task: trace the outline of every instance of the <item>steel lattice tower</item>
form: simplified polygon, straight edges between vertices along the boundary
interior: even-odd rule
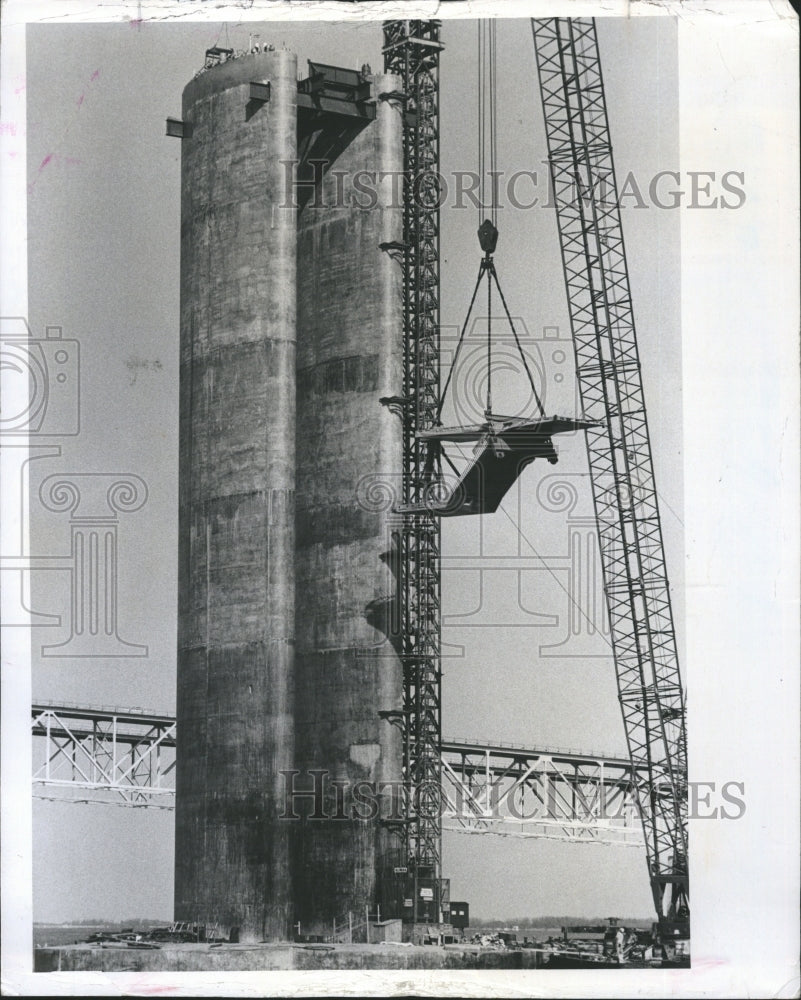
[[[591,18],[532,20],[544,115],[579,384],[585,417],[599,424],[585,432],[620,701],[646,843],[652,891],[659,918],[689,918],[687,851],[687,766],[685,714],[629,282],[595,24]]]
[[[440,399],[439,354],[439,81],[439,20],[384,22],[384,69],[402,80],[401,100],[404,105],[404,228],[402,245],[396,248],[403,268],[404,382],[400,405],[404,442],[402,506],[422,505],[439,480],[439,466],[416,434],[437,424]],[[427,512],[405,515],[395,540],[399,556],[400,638],[404,680],[403,708],[400,719],[404,735],[405,816],[401,829],[413,894],[415,923],[423,916],[419,889],[421,881],[434,890],[433,911],[441,907],[441,816],[440,527],[437,515]]]

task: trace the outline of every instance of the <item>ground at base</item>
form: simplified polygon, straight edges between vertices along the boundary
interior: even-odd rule
[[[361,969],[385,970],[402,969],[526,969],[541,967],[541,954],[533,950],[492,949],[464,945],[424,946],[383,944],[375,945],[308,945],[274,944],[243,945],[227,944],[168,944],[155,950],[80,944],[56,948],[40,947],[35,950],[34,972],[93,971],[117,972],[128,971],[267,971]]]

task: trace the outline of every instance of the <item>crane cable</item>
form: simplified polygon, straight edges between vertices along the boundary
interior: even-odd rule
[[[497,228],[498,215],[497,196],[497,112],[496,108],[497,76],[496,72],[497,26],[495,19],[488,18],[478,20],[478,154],[480,223],[487,219]]]
[[[488,218],[492,227],[497,230],[496,168],[497,162],[496,97],[496,24],[495,19],[487,18],[478,20],[478,147],[480,224],[484,224]],[[487,390],[485,414],[487,419],[491,419],[492,409],[492,282],[488,275],[487,286]],[[489,263],[491,251],[487,250],[485,260]]]
[[[496,105],[497,83],[497,24],[494,18],[478,19],[478,104],[479,238],[482,239],[482,229],[488,225],[495,231],[486,249],[453,359],[437,409],[438,422],[456,365],[482,278],[486,276],[487,282],[487,396],[485,418],[490,421],[492,417],[492,284],[494,280],[540,415],[544,418],[545,412],[498,279],[492,256],[497,238],[498,205],[497,200],[497,114]]]

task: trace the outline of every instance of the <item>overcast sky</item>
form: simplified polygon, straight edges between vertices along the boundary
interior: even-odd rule
[[[302,73],[306,58],[345,66],[382,65],[380,24],[340,26],[156,24],[35,26],[29,29],[27,78],[30,325],[37,335],[54,323],[81,344],[81,434],[62,443],[62,456],[32,463],[32,497],[44,477],[55,472],[131,472],[148,483],[148,499],[142,510],[120,517],[119,631],[123,640],[148,645],[147,657],[100,661],[41,658],[38,648],[67,638],[65,627],[34,630],[34,699],[174,710],[175,700],[180,184],[180,141],[163,136],[166,116],[180,117],[181,92],[214,42],[245,48],[250,32],[297,52]],[[535,463],[496,516],[445,521],[443,734],[621,752],[625,747],[608,644],[602,634],[567,637],[566,514],[544,510],[537,496],[545,476],[569,477],[580,493],[573,517],[591,517],[583,440],[562,441],[558,467]],[[679,262],[680,213],[653,206],[646,190],[657,171],[678,169],[676,24],[666,17],[598,22],[618,179],[632,172],[646,198],[625,200],[623,219],[680,649],[683,642],[683,572]],[[173,820],[169,812],[35,802],[34,919],[172,915]],[[476,915],[611,914],[649,916],[653,908],[641,850],[445,834],[443,874],[452,878],[451,897],[469,899]],[[576,406],[568,320],[554,211],[502,208],[496,265],[511,311],[528,335],[541,341],[544,328],[559,328],[567,360],[544,344],[546,410],[571,415]],[[543,196],[545,146],[529,21],[504,21],[498,28],[499,170],[538,170]],[[445,177],[476,168],[476,22],[444,22],[441,80],[442,167]],[[463,321],[479,260],[476,211],[447,207],[442,214],[442,324],[451,329]],[[69,551],[68,518],[32,506],[33,552],[61,556]],[[47,571],[33,580],[34,609],[67,617],[69,574]],[[483,555],[551,556],[553,570],[479,572]],[[498,380],[497,410],[526,403],[522,375]],[[468,571],[447,569],[448,558],[475,557]]]

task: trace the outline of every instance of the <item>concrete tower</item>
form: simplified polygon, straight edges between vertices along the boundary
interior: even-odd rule
[[[176,825],[176,918],[212,920],[240,928],[240,940],[287,938],[293,916],[288,852],[289,828],[278,820],[282,770],[293,766],[294,561],[296,266],[296,220],[287,189],[287,173],[279,161],[296,155],[296,57],[287,51],[274,51],[237,58],[197,76],[183,91],[181,282],[181,349],[178,692],[179,738]],[[270,100],[254,107],[249,93],[252,81],[270,82]]]
[[[294,55],[283,50],[232,57],[198,75],[184,90],[182,138],[181,374],[178,719],[179,738],[176,827],[176,917],[238,926],[240,940],[283,939],[298,919],[304,932],[330,931],[332,921],[376,909],[381,867],[389,862],[389,835],[377,816],[361,820],[349,811],[353,783],[399,782],[402,764],[399,734],[378,712],[401,706],[401,664],[368,610],[394,593],[389,526],[392,501],[400,498],[401,424],[378,400],[402,391],[402,329],[401,269],[378,245],[401,239],[402,108],[390,96],[399,82],[317,65],[299,86]],[[294,789],[310,788],[312,769],[348,785],[346,814],[313,820],[306,801],[296,820],[284,818],[295,769]],[[291,169],[300,147],[300,160],[323,148],[330,166],[317,197],[294,206]],[[357,194],[352,184],[359,171],[376,195]],[[382,170],[386,180],[369,183]]]
[[[298,344],[297,531],[296,573],[298,602],[296,722],[298,785],[313,768],[326,768],[326,782],[342,782],[343,816],[302,822],[296,845],[296,914],[304,930],[328,933],[334,919],[344,924],[350,912],[363,919],[366,905],[375,912],[379,874],[389,861],[390,836],[379,815],[368,821],[369,805],[357,806],[356,818],[351,814],[356,783],[367,797],[384,782],[398,781],[401,774],[400,732],[377,714],[402,705],[400,661],[382,633],[372,627],[368,605],[393,593],[395,586],[389,555],[391,506],[400,499],[401,420],[378,402],[380,398],[398,394],[402,384],[402,309],[401,268],[379,245],[402,239],[402,208],[398,189],[403,167],[401,109],[379,96],[399,90],[397,78],[377,77],[372,81],[377,118],[351,141],[333,164],[318,199],[307,203],[300,213],[298,239]],[[352,185],[360,170],[366,183],[370,194],[359,194]],[[328,813],[336,815],[335,795],[327,795]],[[388,800],[382,808],[386,819],[393,806]]]

